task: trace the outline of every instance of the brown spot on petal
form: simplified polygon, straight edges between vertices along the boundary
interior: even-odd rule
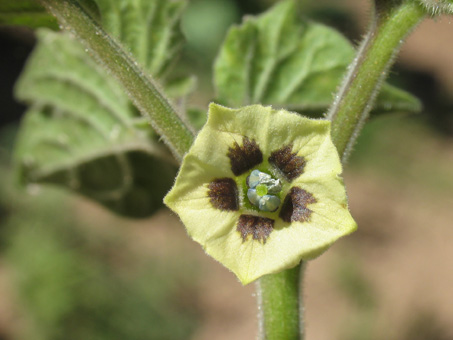
[[[227,156],[230,158],[231,169],[234,175],[238,176],[251,169],[263,161],[263,157],[262,153],[254,139],[251,142],[247,137],[243,136],[243,145],[239,146],[237,142],[234,143],[233,147],[229,147]]]
[[[309,204],[315,203],[317,202],[313,195],[305,190],[298,187],[293,187],[287,195],[284,201],[279,215],[282,220],[289,223],[298,221],[299,222],[305,222],[309,220],[312,213],[312,211],[306,207]]]
[[[246,241],[248,235],[252,235],[252,238],[261,242],[266,243],[266,241],[273,229],[274,220],[269,218],[262,217],[251,215],[241,215],[238,222],[237,229],[241,234],[243,241]]]
[[[269,162],[279,169],[284,176],[290,181],[292,181],[303,173],[304,167],[306,163],[305,159],[295,153],[292,153],[292,145],[288,145],[284,147],[271,153],[271,155],[269,158]]]
[[[208,196],[210,197],[210,201],[214,208],[222,210],[232,211],[236,211],[239,209],[238,196],[238,192],[236,183],[233,179],[229,178],[219,178],[221,179],[216,179],[209,183],[209,189]]]

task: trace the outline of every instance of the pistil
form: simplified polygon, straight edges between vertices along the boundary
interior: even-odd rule
[[[272,212],[276,211],[279,207],[281,202],[279,197],[277,196],[280,192],[282,188],[282,185],[279,179],[273,179],[269,174],[262,172],[258,170],[253,170],[247,179],[247,183],[248,187],[247,196],[250,202],[260,210],[263,211]]]

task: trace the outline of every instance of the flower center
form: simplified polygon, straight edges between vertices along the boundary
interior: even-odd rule
[[[260,184],[255,187],[255,189],[257,194],[261,197],[261,196],[265,196],[268,192],[268,187],[264,184]]]
[[[277,195],[281,192],[282,185],[279,179],[273,179],[269,174],[262,172],[258,170],[253,170],[247,179],[247,183],[248,187],[247,196],[249,200],[253,205],[257,207],[262,211],[272,212],[277,210],[281,203],[280,199]]]

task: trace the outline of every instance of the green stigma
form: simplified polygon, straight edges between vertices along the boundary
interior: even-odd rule
[[[255,189],[256,189],[256,193],[260,196],[263,196],[267,194],[268,192],[268,187],[264,184],[260,184],[258,185],[257,185]]]

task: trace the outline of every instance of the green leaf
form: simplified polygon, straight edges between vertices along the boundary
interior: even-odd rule
[[[117,38],[131,53],[135,58],[154,78],[158,79],[166,95],[176,99],[185,98],[196,88],[196,80],[194,76],[175,77],[171,75],[171,67],[175,62],[183,45],[184,38],[180,29],[181,17],[187,4],[186,0],[169,1],[165,0],[91,0],[95,2],[99,9],[102,25],[107,32]]]
[[[170,80],[166,82],[165,87],[165,93],[169,96],[173,98],[182,98],[186,96],[194,91],[196,87],[197,80],[195,76],[186,76],[182,77],[176,78]]]
[[[157,136],[132,105],[117,83],[89,57],[80,44],[67,35],[44,30],[37,31],[39,42],[16,87],[16,97],[32,105],[22,124],[16,152],[21,178],[24,183],[51,183],[64,186],[100,202],[116,212],[131,217],[141,217],[149,215],[161,206],[162,198],[173,181],[176,169],[166,149],[157,142]]]
[[[377,97],[372,113],[377,114],[384,113],[397,112],[420,112],[422,109],[422,105],[419,99],[414,96],[406,91],[403,90],[387,83],[385,83],[382,88]]]
[[[54,17],[47,13],[44,8],[35,1],[31,0],[0,0],[0,25],[16,25],[27,26],[33,28],[41,27],[43,26],[57,29],[58,25]]]
[[[164,75],[182,47],[183,37],[179,27],[180,19],[186,4],[186,0],[177,0],[173,1],[163,0],[94,0],[97,4],[99,8],[103,27],[108,32],[120,40],[130,51],[135,57],[138,62],[154,77],[161,80]]]
[[[214,80],[217,96],[222,103],[235,107],[256,103],[267,104],[299,111],[325,111],[331,103],[347,67],[354,58],[355,51],[351,44],[338,32],[326,26],[309,21],[298,20],[294,1],[289,0],[280,2],[267,12],[257,17],[249,17],[240,25],[231,28],[216,60],[214,71]],[[388,111],[401,110],[416,111],[421,108],[418,100],[404,91],[385,85],[376,103],[376,108],[380,111]]]
[[[192,107],[187,110],[187,113],[188,119],[191,124],[196,130],[200,130],[206,122],[207,120],[207,112],[203,109],[195,107]]]

